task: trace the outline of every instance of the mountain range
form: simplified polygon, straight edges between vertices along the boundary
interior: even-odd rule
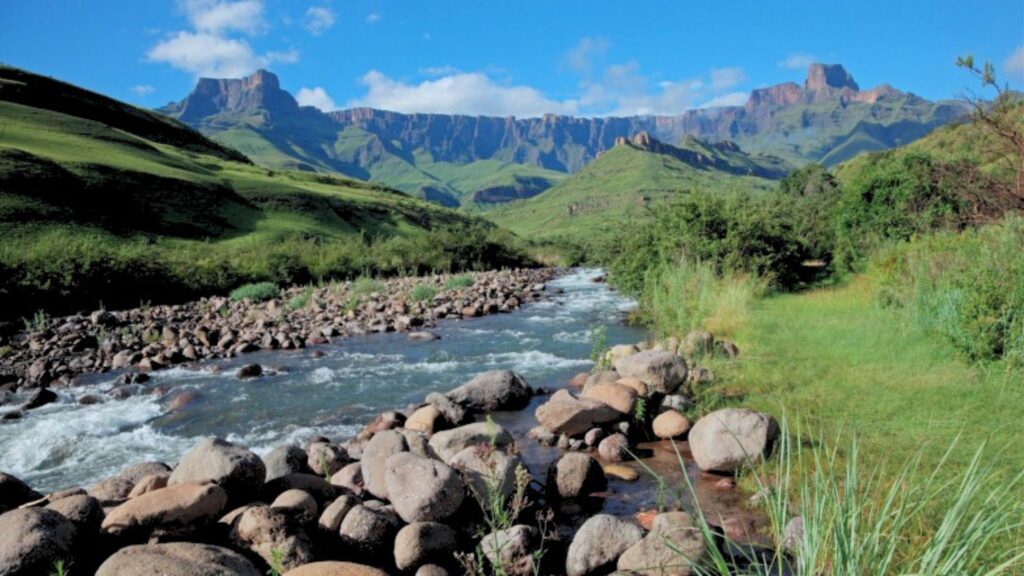
[[[531,197],[574,174],[622,139],[645,132],[664,142],[677,143],[690,136],[711,144],[730,142],[749,153],[779,157],[793,167],[812,162],[834,165],[865,151],[883,150],[911,142],[965,114],[963,105],[952,101],[932,102],[885,84],[864,91],[841,65],[812,64],[802,85],[790,82],[752,91],[745,105],[691,110],[678,115],[586,118],[552,115],[527,118],[401,113],[365,108],[325,112],[298,104],[271,72],[259,71],[243,79],[200,79],[192,94],[159,110],[246,154],[256,163],[274,168],[337,172],[357,178],[379,182],[444,205],[485,207],[507,201]]]

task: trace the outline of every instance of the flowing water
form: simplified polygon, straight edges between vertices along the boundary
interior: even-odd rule
[[[598,325],[607,326],[607,345],[640,341],[646,333],[622,322],[633,303],[592,280],[599,270],[579,270],[548,284],[565,290],[546,301],[530,304],[517,312],[469,320],[441,322],[433,331],[442,339],[429,342],[409,342],[404,334],[395,333],[351,338],[313,349],[255,353],[233,360],[156,372],[143,393],[124,400],[107,400],[95,405],[80,405],[77,398],[111,390],[116,374],[90,377],[85,385],[59,391],[60,401],[30,412],[20,420],[0,424],[0,470],[14,474],[41,491],[93,483],[133,463],[148,460],[175,461],[202,437],[214,435],[248,446],[261,455],[279,444],[302,441],[318,433],[339,441],[355,434],[374,414],[420,401],[428,392],[449,390],[484,370],[511,369],[523,374],[531,385],[550,388],[563,387],[573,375],[590,367],[591,329]],[[238,365],[255,362],[280,371],[243,382],[233,376]],[[535,424],[531,410],[498,416],[499,421],[523,433]],[[172,411],[169,399],[186,392],[196,395],[193,401]],[[532,468],[551,455],[540,449],[532,451]],[[167,395],[149,393],[159,389]]]

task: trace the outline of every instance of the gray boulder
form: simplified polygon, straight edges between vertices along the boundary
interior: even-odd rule
[[[9,510],[16,508],[22,504],[40,499],[42,495],[34,490],[15,476],[0,472],[0,514]]]
[[[506,370],[495,370],[483,373],[476,376],[468,382],[448,392],[447,396],[456,403],[468,409],[483,412],[489,412],[499,410],[517,410],[526,406],[531,396],[531,391],[525,379],[517,373]]]
[[[77,531],[74,525],[57,511],[40,508],[26,508],[11,510],[0,515],[0,576],[31,576],[48,574],[56,561],[63,561],[66,565],[73,560],[77,541]]]
[[[771,416],[748,409],[726,408],[711,413],[703,417],[690,429],[688,439],[690,448],[696,462],[702,470],[711,471],[733,472],[744,465],[760,460],[770,448],[778,434],[778,425]]]
[[[212,482],[222,487],[233,500],[241,501],[257,494],[266,479],[266,469],[264,463],[257,455],[245,448],[218,438],[206,438],[184,455],[172,473],[168,481],[168,486],[190,483]]]
[[[607,486],[607,480],[604,472],[598,462],[586,454],[574,452],[565,454],[552,464],[549,469],[547,481],[549,497],[574,498],[605,490]]]
[[[173,543],[138,545],[122,548],[106,559],[96,572],[96,576],[221,576],[229,574],[236,576],[263,576],[249,560],[237,553],[222,547],[188,542]]]
[[[479,445],[491,445],[497,448],[501,448],[512,444],[515,439],[501,426],[491,422],[477,422],[448,430],[437,432],[430,438],[429,448],[438,458],[447,463],[457,454],[468,447]]]
[[[507,529],[489,533],[480,541],[480,547],[485,557],[493,566],[502,568],[494,572],[513,576],[531,576],[535,571],[533,554],[539,545],[540,535],[536,528],[526,525],[516,525]]]
[[[396,512],[406,522],[434,522],[444,520],[456,512],[464,499],[465,489],[461,477],[454,469],[440,461],[410,453],[397,453],[388,458],[386,466],[386,482],[388,494]]]
[[[322,530],[329,533],[337,533],[344,518],[355,506],[359,504],[359,500],[352,496],[344,495],[337,498],[325,508],[318,521],[318,527]]]
[[[405,437],[399,432],[395,430],[387,430],[375,434],[366,445],[363,451],[361,463],[360,463],[364,489],[377,498],[387,498],[388,494],[385,482],[386,464],[389,457],[395,454],[408,451],[408,447]]]
[[[273,449],[262,458],[266,469],[265,481],[270,481],[288,474],[299,473],[311,473],[307,463],[308,455],[303,449],[295,445],[283,445]]]
[[[115,476],[104,480],[92,486],[87,489],[88,494],[96,498],[105,506],[119,504],[129,497],[137,482],[149,475],[170,472],[170,467],[161,462],[145,462],[130,466]]]
[[[694,572],[693,566],[701,561],[707,549],[706,542],[699,528],[695,527],[690,516],[683,511],[661,513],[655,517],[651,532],[640,541],[630,547],[619,557],[617,565],[618,570],[641,576],[688,576]]]
[[[446,525],[434,522],[414,522],[402,528],[398,533],[395,540],[394,551],[395,564],[398,569],[404,571],[411,570],[426,564],[446,564],[451,562],[457,546],[457,537],[455,531]]]
[[[249,550],[259,556],[268,564],[279,560],[281,567],[287,570],[312,562],[314,558],[312,544],[307,534],[287,512],[264,505],[257,505],[246,508],[232,524],[228,537],[234,547]]]
[[[614,421],[622,416],[620,412],[602,402],[593,399],[573,397],[569,391],[564,389],[556,392],[548,401],[537,408],[535,415],[540,424],[555,435],[565,434],[572,436],[583,434],[598,424],[602,424]]]
[[[686,381],[687,369],[684,359],[674,352],[659,350],[647,350],[615,361],[615,369],[622,377],[634,377],[639,379],[647,385],[649,390],[662,394],[672,394]]]
[[[47,504],[46,508],[58,512],[72,523],[75,527],[80,539],[90,538],[98,534],[104,517],[104,511],[98,500],[85,494],[77,494],[58,499]]]
[[[451,459],[450,465],[461,473],[465,479],[471,491],[477,499],[486,499],[493,492],[507,498],[512,495],[516,487],[516,470],[522,464],[518,456],[507,454],[501,451],[479,446],[471,446],[461,451]]]
[[[566,576],[583,576],[604,569],[615,562],[621,554],[642,539],[644,533],[640,527],[632,523],[607,514],[598,514],[588,519],[578,530],[569,547],[566,562]]]
[[[179,484],[147,493],[132,499],[116,507],[107,514],[102,523],[102,529],[110,534],[131,537],[146,537],[158,530],[162,533],[179,534],[192,532],[216,519],[226,506],[228,498],[223,488],[212,484]]]
[[[342,542],[354,552],[374,556],[393,551],[393,540],[402,523],[401,519],[393,511],[386,508],[377,508],[367,505],[367,504],[357,505],[346,514],[340,526],[339,531]]]

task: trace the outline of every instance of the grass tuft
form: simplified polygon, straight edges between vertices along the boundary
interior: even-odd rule
[[[255,302],[259,302],[269,300],[278,297],[279,293],[279,289],[277,285],[271,282],[262,282],[258,283],[253,283],[244,285],[232,291],[228,297],[233,301],[240,301],[248,299]]]
[[[410,294],[410,297],[413,302],[426,302],[432,300],[438,292],[436,288],[432,286],[424,284],[419,284],[413,288]]]

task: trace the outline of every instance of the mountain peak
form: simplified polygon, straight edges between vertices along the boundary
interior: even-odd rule
[[[200,78],[191,94],[174,107],[178,118],[186,122],[197,122],[207,117],[223,113],[251,112],[262,108],[272,113],[288,112],[298,109],[297,101],[287,92],[281,89],[278,77],[269,71],[261,69],[246,77],[235,79]]]
[[[819,91],[825,88],[841,89],[846,88],[856,92],[860,90],[859,86],[854,80],[851,74],[840,64],[831,64],[813,63],[809,65],[807,77],[804,86],[806,90],[813,91]]]

